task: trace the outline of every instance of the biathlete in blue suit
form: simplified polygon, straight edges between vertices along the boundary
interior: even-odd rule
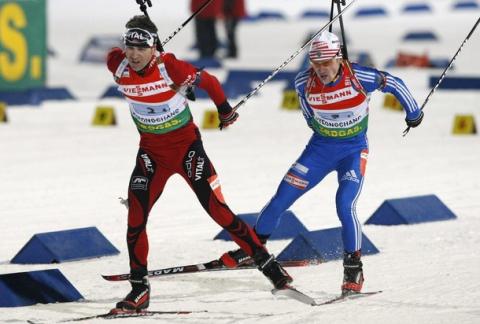
[[[392,94],[400,101],[406,112],[406,124],[411,127],[419,126],[423,118],[423,113],[402,80],[386,72],[367,67],[342,59],[340,42],[337,36],[329,32],[322,32],[312,43],[309,50],[310,68],[298,74],[295,81],[296,91],[300,101],[302,112],[309,127],[314,131],[304,151],[288,171],[281,182],[276,193],[260,213],[254,228],[258,236],[264,243],[278,225],[282,214],[301,196],[314,187],[328,174],[333,171],[337,171],[338,187],[336,195],[336,205],[337,213],[342,225],[342,236],[344,247],[344,276],[341,288],[343,294],[357,293],[361,291],[364,279],[361,259],[361,226],[356,213],[356,205],[363,183],[368,155],[367,131],[370,93],[376,90]],[[243,263],[251,261],[242,250],[235,250],[224,254],[221,259],[228,267],[235,267]]]

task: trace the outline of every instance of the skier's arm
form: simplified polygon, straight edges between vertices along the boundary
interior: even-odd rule
[[[353,63],[352,66],[356,76],[366,91],[370,93],[376,90],[394,95],[404,108],[406,115],[406,121],[409,126],[414,127],[419,125],[423,117],[423,113],[403,81],[399,78],[390,74],[390,73],[363,66]]]
[[[206,91],[216,106],[219,113],[219,117],[221,122],[221,127],[225,127],[235,122],[238,117],[238,113],[234,112],[225,95],[220,83],[216,77],[204,70],[199,70],[190,63],[177,59],[172,53],[163,53],[162,58],[170,78],[178,87],[187,86],[197,86]]]

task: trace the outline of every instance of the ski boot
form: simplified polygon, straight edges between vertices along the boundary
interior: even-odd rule
[[[220,258],[220,261],[228,268],[236,268],[240,266],[247,265],[253,265],[254,261],[244,250],[240,249],[236,249],[223,254]]]
[[[264,251],[260,251],[255,254],[253,258],[259,270],[269,279],[276,289],[284,289],[287,285],[293,281],[292,277],[290,276],[276,260],[273,254],[271,255]]]
[[[344,262],[343,260],[344,272],[343,283],[341,287],[342,295],[349,295],[361,292],[364,280],[363,273],[361,258],[361,251],[359,250],[351,253],[345,252],[344,255]]]
[[[131,292],[121,301],[116,304],[116,308],[111,310],[111,313],[124,313],[128,312],[137,313],[148,308],[149,304],[150,296],[150,286],[148,276],[145,271],[140,273],[132,272],[129,280],[132,287]]]
[[[240,266],[248,265],[252,265],[256,262],[242,249],[237,249],[224,253],[220,258],[221,262],[228,268],[236,268]],[[265,245],[270,235],[261,235],[255,232],[261,243]]]

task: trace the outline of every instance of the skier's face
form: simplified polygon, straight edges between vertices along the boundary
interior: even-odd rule
[[[337,58],[335,58],[330,60],[318,63],[312,62],[311,63],[312,66],[318,77],[319,77],[323,84],[327,84],[332,82],[336,79],[340,66],[341,59]]]
[[[150,61],[155,51],[155,47],[144,47],[126,46],[125,50],[125,54],[129,64],[135,71],[141,71]]]

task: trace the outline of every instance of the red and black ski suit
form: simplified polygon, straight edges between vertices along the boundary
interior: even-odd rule
[[[225,203],[215,169],[204,150],[199,131],[192,119],[188,104],[183,93],[186,86],[195,85],[205,90],[221,112],[232,109],[227,102],[223,89],[217,79],[206,71],[198,71],[193,65],[178,59],[171,53],[157,54],[140,74],[130,67],[121,48],[113,48],[107,58],[107,67],[113,74],[121,92],[129,103],[132,117],[140,133],[140,145],[136,159],[136,164],[130,179],[128,194],[129,204],[127,240],[131,272],[147,272],[148,240],[146,226],[150,210],[160,196],[169,177],[176,173],[181,175],[193,190],[204,209],[217,223],[229,232],[236,243],[251,256],[264,248],[251,228],[234,214]]]

